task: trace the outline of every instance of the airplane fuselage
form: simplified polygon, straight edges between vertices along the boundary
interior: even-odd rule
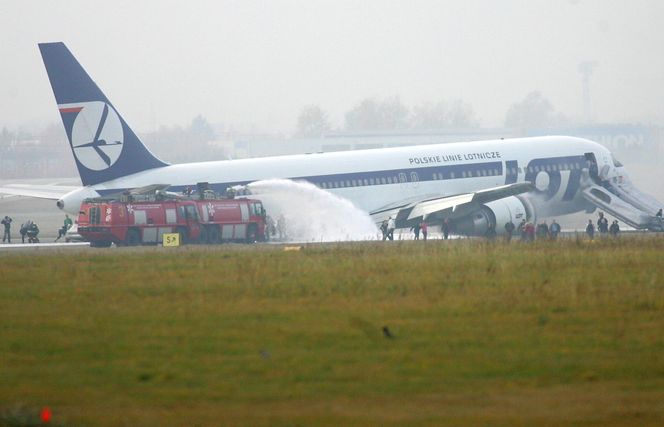
[[[175,192],[200,182],[208,182],[211,188],[222,193],[229,187],[272,178],[284,178],[311,182],[320,188],[346,198],[365,211],[371,212],[398,201],[431,195],[446,196],[477,191],[506,184],[529,181],[536,185],[538,197],[533,199],[536,204],[546,208],[547,215],[560,215],[584,210],[586,206],[578,191],[584,184],[583,169],[587,170],[586,153],[594,153],[599,169],[612,164],[611,153],[599,144],[584,139],[569,137],[539,137],[515,139],[439,144],[341,152],[323,153],[172,165],[148,170],[89,187],[100,195],[158,183],[169,183]]]

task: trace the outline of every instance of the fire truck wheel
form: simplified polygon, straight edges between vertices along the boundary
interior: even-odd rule
[[[139,234],[138,230],[134,229],[130,229],[127,233],[125,241],[127,246],[136,246],[140,244],[141,242],[140,234]]]
[[[201,226],[200,229],[199,239],[198,243],[203,244],[207,244],[209,243],[208,240],[209,239],[208,230],[206,226]]]
[[[107,241],[94,241],[89,243],[91,247],[102,248],[106,248],[111,247],[112,243],[113,242]]]
[[[178,227],[176,231],[180,236],[180,244],[185,244],[189,243],[188,234],[187,236],[186,228],[182,227]]]
[[[214,225],[213,225],[208,228],[208,242],[211,244],[218,244],[219,242],[219,230],[218,226]]]
[[[257,239],[257,228],[256,224],[251,224],[248,226],[247,237],[247,243],[255,243]]]

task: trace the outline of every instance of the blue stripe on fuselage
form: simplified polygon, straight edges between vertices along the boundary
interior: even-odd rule
[[[334,189],[383,185],[450,180],[457,179],[504,176],[506,184],[518,182],[517,161],[506,161],[506,169],[501,161],[489,162],[466,164],[446,165],[365,172],[361,172],[308,176],[300,176],[284,178],[298,181],[307,181],[323,189]],[[531,164],[530,167],[539,166],[543,160],[546,165],[557,164],[559,170],[570,170],[574,168],[573,162],[580,158],[576,156],[546,159],[537,159],[537,165]],[[224,193],[228,187],[245,185],[258,180],[246,180],[217,183],[209,183],[209,188],[219,193]],[[196,183],[185,185],[177,185],[170,187],[169,191],[180,192],[188,187],[195,188]],[[126,190],[126,188],[120,189],[98,190],[99,194],[106,195]],[[572,185],[567,188],[565,200],[569,200],[570,190],[575,192],[579,187]],[[534,181],[534,177],[526,166],[525,171],[526,177]]]
[[[333,189],[421,182],[484,177],[503,176],[503,170],[502,161],[470,164],[437,166],[376,171],[293,177],[283,178],[298,181],[306,181],[324,189]],[[257,180],[248,180],[219,183],[209,183],[209,188],[220,193],[225,192],[227,188],[239,185],[246,185]],[[182,191],[189,187],[196,188],[196,183],[171,186],[168,191]],[[98,190],[99,195],[107,195],[126,190],[121,189]]]

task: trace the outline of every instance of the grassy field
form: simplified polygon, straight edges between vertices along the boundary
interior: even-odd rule
[[[568,240],[563,242],[507,245],[470,241],[345,244],[305,246],[300,252],[286,252],[277,247],[88,250],[78,253],[0,254],[0,413],[6,424],[14,411],[28,416],[46,405],[53,410],[53,425],[402,426],[562,426],[664,425],[664,239],[656,237],[591,242]],[[383,327],[388,328],[393,338],[384,336]]]

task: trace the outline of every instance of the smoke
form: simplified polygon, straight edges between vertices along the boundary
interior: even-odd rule
[[[306,182],[296,182],[284,179],[271,179],[252,183],[248,186],[254,196],[262,201],[269,215],[276,223],[281,217],[287,241],[302,242],[322,242],[364,240],[375,240],[378,232],[376,227],[369,215],[358,208],[348,200],[318,188],[314,185]]]

